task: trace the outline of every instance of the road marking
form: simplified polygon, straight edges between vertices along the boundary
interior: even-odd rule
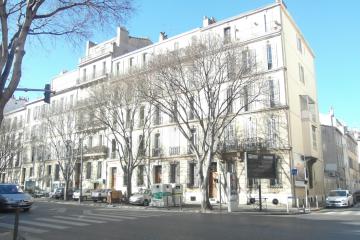
[[[110,212],[102,213],[104,212],[99,212],[97,213],[106,214],[108,216],[116,216],[133,217],[140,218],[155,217],[164,216],[164,214],[152,214],[140,213],[140,214],[129,212],[121,212],[113,213],[115,212],[108,213]]]
[[[28,232],[32,233],[41,234],[49,231],[46,230],[35,228],[23,226],[19,226],[19,230],[24,232]],[[14,225],[12,224],[0,223],[0,227],[1,227],[9,229],[13,229]]]
[[[136,217],[132,217],[122,216],[116,215],[102,214],[90,213],[85,216],[90,216],[103,217],[108,218],[123,219],[132,220],[136,219]]]
[[[88,219],[88,218],[103,221],[113,221],[118,222],[116,221],[121,221],[124,219],[116,219],[104,217],[92,216],[88,215],[84,216],[86,215],[79,215],[81,216],[75,215],[69,215],[73,217],[78,217]]]
[[[55,218],[63,219],[68,220],[72,220],[84,222],[93,223],[106,223],[106,221],[101,221],[95,220],[85,219],[85,217],[83,218],[77,217],[73,217],[57,216],[52,216]]]
[[[37,222],[24,220],[22,220],[21,219],[20,224],[24,224],[37,226],[50,228],[57,229],[66,229],[69,227],[63,226],[62,226],[51,224]]]
[[[57,223],[61,224],[65,224],[75,226],[87,226],[90,224],[85,223],[75,222],[71,222],[63,220],[54,219],[44,218],[36,218],[36,220],[44,221],[49,222]]]

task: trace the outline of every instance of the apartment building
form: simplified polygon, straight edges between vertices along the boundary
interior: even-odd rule
[[[314,61],[315,57],[313,52],[282,1],[217,22],[214,18],[204,17],[201,27],[189,31],[172,37],[167,37],[165,33],[160,33],[159,41],[154,43],[147,39],[130,36],[126,28],[117,28],[117,37],[98,44],[87,42],[85,54],[75,70],[63,72],[52,80],[51,85],[56,94],[52,98],[51,105],[46,105],[40,100],[28,103],[21,111],[25,118],[24,132],[24,143],[26,147],[22,159],[20,183],[32,179],[48,190],[62,184],[60,168],[53,156],[52,149],[48,150],[42,145],[47,145],[40,132],[45,129],[43,115],[52,111],[56,112],[63,109],[86,108],[90,88],[100,83],[128,73],[131,69],[144,67],[156,55],[165,51],[174,51],[185,48],[204,36],[209,34],[222,38],[226,43],[240,46],[247,51],[241,57],[256,59],[257,67],[268,83],[268,90],[265,104],[252,103],[238,114],[227,130],[226,159],[216,158],[212,164],[209,182],[209,199],[214,202],[227,201],[227,196],[220,198],[220,192],[226,192],[225,180],[226,172],[234,172],[237,176],[240,203],[247,203],[251,197],[256,197],[261,183],[263,196],[270,201],[276,198],[284,205],[295,196],[301,199],[307,197],[312,201],[317,197],[321,200],[324,196],[324,178]],[[148,153],[144,154],[143,164],[139,165],[133,176],[133,189],[147,187],[154,183],[181,183],[184,187],[184,201],[189,202],[198,202],[201,197],[197,182],[197,168],[194,157],[188,149],[188,144],[171,118],[159,111],[156,120],[152,124],[151,140]],[[120,163],[121,156],[116,153],[117,147],[109,131],[89,115],[81,117],[87,124],[74,132],[88,132],[72,142],[82,143],[83,173],[83,188],[110,188],[126,191],[126,175],[122,170]],[[246,153],[254,153],[260,144],[276,157],[276,179],[248,179],[246,172]],[[74,169],[72,185],[78,188],[80,181],[80,162],[78,161]],[[11,120],[16,116],[9,112],[5,117]],[[193,140],[200,136],[195,131]],[[140,118],[140,112],[136,117]]]
[[[325,173],[324,179],[326,192],[337,188],[348,189],[353,192],[360,188],[359,181],[358,144],[356,137],[353,132],[350,131],[346,125],[334,116],[333,109],[327,114],[320,114],[321,129],[323,144],[324,169]]]

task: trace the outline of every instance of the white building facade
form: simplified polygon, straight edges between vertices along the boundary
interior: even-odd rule
[[[27,150],[23,152],[19,184],[32,179],[38,182],[39,187],[49,190],[60,185],[62,181],[58,164],[52,157],[51,150],[45,150],[42,129],[42,114],[57,109],[71,108],[87,102],[88,89],[98,83],[128,73],[133,67],[142,68],[155,54],[184,48],[204,35],[211,34],[216,35],[231,43],[240,45],[249,51],[270,84],[269,97],[266,104],[253,104],[242,111],[229,128],[228,133],[232,136],[247,135],[247,146],[266,142],[268,150],[277,157],[276,179],[248,179],[246,171],[245,149],[240,149],[230,141],[226,143],[230,160],[217,159],[212,163],[209,184],[209,197],[212,202],[226,202],[228,197],[220,196],[220,192],[227,192],[226,186],[219,184],[225,181],[226,172],[235,172],[238,178],[239,203],[245,204],[258,194],[258,187],[261,182],[263,196],[271,201],[276,198],[284,204],[294,197],[303,199],[307,196],[311,203],[317,199],[324,199],[324,178],[314,61],[314,54],[284,5],[280,2],[233,17],[217,22],[212,18],[204,17],[202,27],[169,38],[162,32],[158,42],[152,44],[148,39],[131,37],[125,28],[118,28],[116,37],[100,44],[88,42],[86,46],[86,53],[75,70],[62,73],[52,80],[51,87],[56,93],[52,98],[51,104],[47,105],[40,100],[28,103],[21,111],[26,120],[24,126],[24,142]],[[139,188],[148,187],[154,183],[181,183],[184,187],[184,199],[186,203],[198,202],[200,198],[194,158],[188,150],[188,144],[174,123],[165,115],[161,115],[158,122],[152,124],[153,129],[149,149],[142,164],[135,170],[132,183],[135,191]],[[125,175],[120,166],[120,160],[108,129],[100,127],[83,139],[83,188],[109,188],[126,191]],[[76,165],[72,183],[73,187],[78,187],[80,180],[79,165]],[[7,119],[13,119],[15,113],[11,112],[5,115]],[[10,170],[5,177],[10,181],[12,174]]]

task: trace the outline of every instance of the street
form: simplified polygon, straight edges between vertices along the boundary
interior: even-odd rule
[[[150,209],[131,209],[87,206],[72,204],[63,204],[48,202],[36,202],[29,213],[20,212],[20,235],[29,240],[44,240],[48,239],[57,240],[64,239],[75,240],[87,239],[91,240],[122,239],[142,239],[146,240],[169,239],[189,239],[193,240],[200,239],[220,239],[224,240],[231,239],[302,239],[360,239],[360,206],[348,209],[327,209],[309,214],[301,215],[264,215],[247,213],[219,214],[203,214],[192,212],[161,211]],[[14,212],[1,212],[0,217],[0,233],[12,229],[14,220]]]

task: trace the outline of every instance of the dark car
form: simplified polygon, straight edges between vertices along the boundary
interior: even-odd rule
[[[20,187],[16,184],[0,184],[0,210],[21,208],[25,211],[29,211],[33,203],[33,198],[28,193],[24,193]]]
[[[64,194],[65,188],[61,187],[63,188],[57,188],[54,193],[52,197],[56,199],[62,199],[64,198]],[[73,191],[70,187],[67,192],[67,199],[71,199],[73,194]]]

